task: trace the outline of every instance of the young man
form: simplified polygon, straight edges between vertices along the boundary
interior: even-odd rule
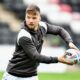
[[[37,75],[37,68],[40,62],[41,63],[46,63],[48,64],[53,63],[57,63],[59,62],[67,64],[75,64],[73,63],[67,62],[64,57],[64,55],[59,57],[48,57],[40,54],[42,48],[43,40],[43,36],[45,36],[47,34],[51,34],[58,35],[63,38],[65,42],[69,45],[70,48],[78,49],[73,43],[73,42],[70,36],[67,31],[62,28],[62,27],[54,25],[51,25],[45,22],[42,22],[41,20],[40,11],[39,7],[38,7],[34,5],[31,5],[27,7],[26,12],[25,21],[21,24],[22,28],[19,33],[17,39],[16,44],[16,48],[12,58],[9,62],[7,69],[7,73],[5,75],[3,80],[38,80]]]

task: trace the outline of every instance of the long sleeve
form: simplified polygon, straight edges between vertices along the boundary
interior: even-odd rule
[[[47,34],[50,34],[59,35],[66,43],[73,42],[73,41],[69,33],[63,28],[62,27],[53,25],[47,24]]]
[[[57,63],[58,61],[57,57],[48,57],[44,55],[40,55],[36,49],[36,48],[32,42],[31,39],[30,39],[26,37],[23,37],[19,39],[19,45],[22,46],[23,50],[24,49],[26,55],[30,57],[29,58],[38,62],[43,63]]]

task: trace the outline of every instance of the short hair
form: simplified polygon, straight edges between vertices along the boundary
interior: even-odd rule
[[[38,6],[34,5],[29,5],[26,10],[26,13],[28,13],[36,15],[38,11],[40,14],[40,8]]]

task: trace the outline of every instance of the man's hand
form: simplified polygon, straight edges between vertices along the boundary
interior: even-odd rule
[[[58,61],[61,63],[62,63],[66,64],[71,65],[75,64],[75,62],[73,63],[66,60],[65,55],[65,54],[62,56],[58,57]]]
[[[70,49],[71,48],[74,49],[79,50],[71,41],[69,44]]]

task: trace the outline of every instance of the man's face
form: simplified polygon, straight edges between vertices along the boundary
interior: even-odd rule
[[[26,23],[30,29],[34,29],[35,30],[37,28],[41,18],[40,15],[40,13],[38,11],[35,15],[33,14],[26,13],[26,18],[25,16]]]

